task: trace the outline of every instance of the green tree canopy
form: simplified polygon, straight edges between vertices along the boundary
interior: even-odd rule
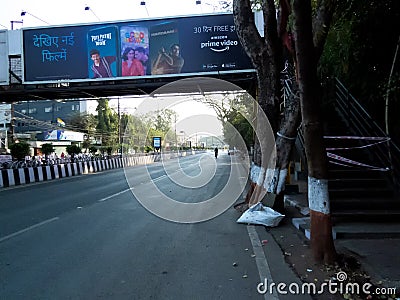
[[[115,147],[118,143],[118,114],[113,110],[109,106],[109,100],[105,98],[97,100],[98,104],[96,109],[97,113],[97,124],[96,126],[97,132],[101,139],[102,146],[109,147]]]
[[[16,159],[19,160],[24,160],[26,155],[27,156],[30,155],[30,145],[27,143],[22,141],[22,142],[15,143],[11,145],[10,146],[11,155]]]
[[[173,128],[173,125],[177,117],[176,112],[170,109],[164,109],[162,110],[158,110],[154,112],[149,113],[144,117],[144,121],[146,125],[146,140],[145,145],[147,149],[152,148],[152,139],[154,136],[158,136],[162,138],[162,141],[175,141],[175,136]]]
[[[249,149],[251,145],[254,145],[254,139],[253,128],[248,120],[251,120],[254,112],[253,100],[249,94],[245,93],[234,94],[226,93],[227,94],[203,97],[197,100],[204,103],[214,110],[223,127],[224,141],[231,146],[240,147],[244,143],[247,147]],[[244,151],[247,149],[240,149]]]
[[[76,112],[71,115],[71,116],[69,120],[69,124],[74,130],[79,132],[83,132],[89,135],[89,136],[93,136],[96,130],[97,123],[96,118],[93,114],[91,114],[83,112]]]
[[[53,152],[55,151],[53,144],[49,143],[46,143],[42,145],[41,150],[44,155],[45,153],[45,156],[49,155]]]
[[[81,153],[81,148],[77,145],[74,144],[66,146],[66,150],[69,155],[74,156],[77,154]]]
[[[383,127],[386,89],[391,88],[391,98],[393,107],[399,107],[400,83],[400,59],[398,54],[397,62],[393,61],[399,37],[400,17],[399,0],[393,0],[382,1],[376,0],[366,1],[360,0],[342,0],[338,3],[340,8],[336,13],[333,25],[329,33],[326,44],[320,64],[321,79],[334,76],[338,78],[363,105],[374,118]],[[389,77],[393,63],[395,67],[392,82],[392,86],[388,87]],[[392,115],[392,122],[399,120],[398,116]]]

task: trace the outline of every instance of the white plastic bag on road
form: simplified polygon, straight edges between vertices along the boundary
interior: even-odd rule
[[[245,211],[237,221],[237,223],[241,223],[252,224],[262,225],[270,227],[276,227],[283,218],[285,216],[275,211],[271,207],[263,206],[261,202],[260,202],[250,207],[250,208]]]

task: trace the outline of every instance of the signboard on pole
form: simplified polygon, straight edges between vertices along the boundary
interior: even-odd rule
[[[161,147],[161,137],[153,137],[153,147],[154,149],[159,150]]]
[[[193,75],[200,73],[254,72],[249,58],[241,46],[235,30],[232,14],[207,15],[119,22],[113,23],[57,26],[37,28],[23,29],[23,47],[24,83],[101,80],[141,76],[151,77],[168,76],[176,76],[180,74]]]

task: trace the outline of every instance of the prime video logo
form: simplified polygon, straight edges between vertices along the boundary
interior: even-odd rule
[[[283,282],[277,283],[273,282],[269,283],[267,278],[264,279],[264,282],[260,282],[257,286],[258,293],[263,294],[267,293],[272,294],[275,292],[279,294],[294,294],[292,295],[306,294],[311,295],[328,293],[333,294],[339,293],[342,294],[358,294],[363,293],[368,295],[373,293],[378,294],[391,294],[396,292],[396,288],[383,288],[380,291],[376,290],[373,292],[371,290],[372,284],[368,283],[365,283],[361,285],[357,283],[345,282],[348,277],[346,273],[341,271],[336,274],[336,280],[330,280],[317,285],[316,283],[292,283],[288,284]]]

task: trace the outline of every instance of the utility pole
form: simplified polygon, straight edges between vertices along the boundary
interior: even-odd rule
[[[174,114],[174,120],[175,134],[175,149],[177,149],[177,143],[178,145],[177,141],[177,137],[176,124],[176,114]]]
[[[14,105],[14,104],[12,101],[11,106],[11,111],[10,113],[11,117],[10,121],[11,131],[11,143],[14,143],[15,135],[15,125],[14,108],[15,110]]]
[[[120,105],[120,99],[118,96],[117,100],[118,118],[118,140],[120,155],[122,158],[122,147],[121,130],[121,122]]]
[[[8,129],[7,122],[9,119],[9,113],[5,108],[4,112],[1,112],[2,115],[4,115],[4,118],[3,116],[1,117],[2,123],[2,127],[4,127],[4,130],[1,130],[0,133],[0,149],[4,149],[5,152],[8,148],[8,140],[7,142],[8,136],[8,132],[7,134]]]
[[[52,125],[57,123],[55,119],[55,100],[52,100],[51,113],[52,111],[52,118],[51,123]]]

